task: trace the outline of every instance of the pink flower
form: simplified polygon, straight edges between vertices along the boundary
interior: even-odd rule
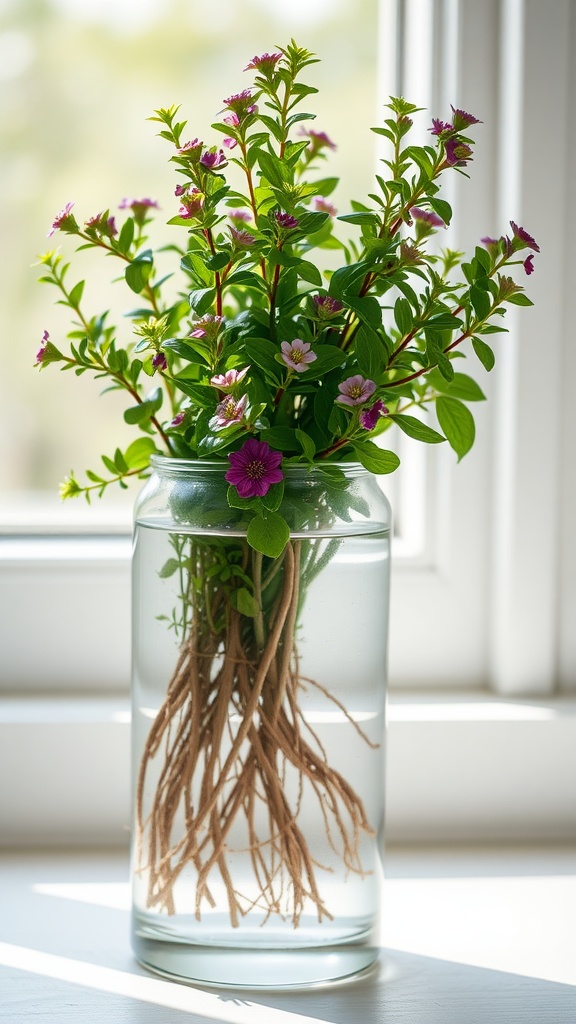
[[[147,216],[150,209],[158,209],[159,207],[157,202],[149,198],[137,199],[130,199],[124,198],[119,205],[119,209],[128,209],[132,212],[135,222],[140,225],[145,225]]]
[[[430,130],[432,134],[438,136],[445,132],[454,130],[452,124],[444,122],[434,117],[432,122],[433,126]]]
[[[224,321],[222,316],[207,314],[193,324],[193,330],[190,332],[189,337],[198,339],[207,337],[211,343],[217,336]]]
[[[292,229],[297,227],[299,223],[298,219],[283,211],[276,211],[274,215],[277,222],[280,227],[286,229]]]
[[[536,252],[540,252],[540,248],[532,236],[524,229],[516,224],[513,221],[509,221],[513,231],[514,240],[516,240],[523,243],[523,245],[516,244],[513,248],[522,248],[527,247],[532,249]]]
[[[183,219],[191,219],[197,216],[202,210],[204,203],[204,194],[196,188],[186,189],[186,191],[182,196],[182,204],[179,209],[179,216]]]
[[[300,339],[296,339],[292,342],[283,341],[281,345],[282,353],[282,358],[286,365],[293,370],[300,373],[307,369],[307,365],[316,360],[317,358],[316,354],[312,352],[310,343],[305,343]]]
[[[257,105],[252,101],[251,89],[246,89],[241,92],[233,95],[224,100],[225,107],[232,111],[238,117],[238,124],[245,117],[250,114],[257,112]]]
[[[233,209],[228,212],[228,217],[233,221],[237,221],[248,222],[252,219],[248,211],[240,209]]]
[[[105,219],[101,213],[88,219],[85,223],[85,227],[88,231],[92,230],[98,234],[112,238],[118,233],[115,223],[115,219],[113,215]]]
[[[186,414],[185,412],[180,412],[175,415],[170,424],[170,427],[176,428],[182,424],[185,418]]]
[[[239,230],[231,225],[228,229],[232,240],[236,245],[245,246],[250,246],[256,241],[255,237],[249,232],[245,230]]]
[[[481,123],[479,119],[462,109],[454,108],[451,104],[451,107],[453,114],[452,126],[455,131],[463,131],[471,125],[474,124]]]
[[[273,450],[264,442],[249,438],[240,450],[229,454],[230,468],[226,474],[225,479],[236,488],[240,497],[244,498],[265,496],[273,483],[279,483],[283,478],[283,473],[279,468],[283,457],[282,453]]]
[[[252,69],[256,70],[265,74],[273,70],[277,62],[282,58],[282,54],[277,52],[270,54],[267,52],[260,56],[254,56],[244,69],[244,71]]]
[[[324,131],[316,131],[312,129],[302,129],[300,134],[309,138],[309,148],[311,151],[311,156],[316,154],[327,148],[333,150],[337,148],[335,144]]]
[[[49,332],[46,330],[44,330],[41,342],[41,346],[36,355],[36,365],[41,364],[45,356],[49,340]]]
[[[341,393],[336,399],[336,402],[350,406],[362,405],[370,398],[376,387],[375,382],[369,379],[365,379],[360,375],[355,375],[348,378],[338,386]]]
[[[232,113],[223,118],[223,123],[231,127],[238,127],[240,123],[237,113],[232,112]]]
[[[359,417],[360,425],[365,429],[370,431],[374,429],[380,417],[388,415],[388,411],[381,399],[377,399],[375,403],[370,408],[361,411]]]
[[[237,140],[230,137],[225,137],[223,142],[227,149],[231,150],[237,146]]]
[[[464,166],[468,160],[472,158],[473,152],[470,146],[456,137],[447,139],[445,146],[445,155],[446,163],[450,166]]]
[[[325,319],[331,318],[339,314],[343,309],[343,304],[338,300],[329,295],[313,295],[313,301],[316,306],[316,310],[320,318]]]
[[[240,370],[231,369],[222,374],[215,375],[210,379],[210,383],[221,391],[226,392],[230,390],[244,379],[250,367],[246,367]]]
[[[50,237],[54,234],[56,230],[62,230],[72,232],[76,230],[78,226],[74,217],[71,212],[74,202],[68,202],[63,210],[58,213],[53,222],[50,230],[48,233],[48,237]]]
[[[153,356],[152,361],[152,365],[154,370],[158,370],[162,371],[167,368],[167,360],[165,354],[162,352],[158,352]]]
[[[225,427],[242,422],[248,400],[248,395],[243,395],[238,401],[229,395],[216,407],[215,415],[209,420],[209,425],[212,430]]]
[[[445,227],[445,223],[440,216],[430,210],[424,210],[418,207],[412,207],[410,210],[410,215],[414,220],[423,222],[423,223],[432,227]]]
[[[192,161],[196,161],[199,159],[203,146],[203,142],[196,138],[187,142],[177,150],[179,155],[188,158]]]
[[[226,157],[222,149],[213,148],[204,152],[200,159],[200,163],[209,170],[213,170],[219,167],[226,162]]]
[[[337,213],[337,209],[334,205],[330,203],[324,198],[320,196],[316,196],[313,200],[313,208],[318,212],[324,212],[328,214],[332,217],[335,217]]]

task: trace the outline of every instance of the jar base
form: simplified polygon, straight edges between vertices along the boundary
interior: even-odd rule
[[[286,989],[310,987],[353,978],[368,970],[378,959],[380,949],[376,946],[335,945],[319,948],[228,948],[153,939],[134,933],[132,943],[134,952],[139,963],[148,970],[174,981],[222,988],[245,989]]]

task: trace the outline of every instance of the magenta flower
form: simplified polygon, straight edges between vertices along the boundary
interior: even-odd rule
[[[522,246],[518,245],[514,248],[520,248],[527,247],[532,249],[536,252],[540,252],[540,248],[532,236],[524,229],[515,224],[513,221],[509,221],[513,231],[514,238],[524,243]]]
[[[140,225],[145,225],[147,214],[149,210],[154,208],[158,209],[159,207],[157,202],[149,198],[135,199],[130,199],[124,198],[119,205],[119,209],[128,209],[132,212],[135,222]]]
[[[260,56],[254,56],[244,69],[244,71],[253,69],[266,74],[273,70],[276,64],[282,57],[282,53],[274,53],[270,54],[266,52]]]
[[[373,393],[376,387],[375,382],[369,379],[365,379],[360,375],[355,375],[348,378],[338,386],[341,393],[336,399],[336,402],[350,406],[355,406],[365,404]]]
[[[66,204],[63,210],[58,213],[53,222],[47,237],[51,237],[55,232],[57,230],[62,230],[70,232],[76,231],[78,227],[77,223],[71,212],[74,205],[73,201]]]
[[[162,352],[158,352],[153,356],[152,361],[152,365],[154,370],[158,370],[163,371],[167,368],[167,360],[165,354]]]
[[[196,138],[187,142],[181,147],[178,150],[178,155],[189,158],[192,162],[197,162],[202,151],[203,146],[203,142]]]
[[[227,149],[231,150],[237,146],[237,140],[231,137],[225,137],[223,142]]]
[[[335,143],[330,139],[326,132],[322,131],[316,131],[312,129],[302,129],[300,134],[309,138],[309,148],[311,151],[310,156],[316,155],[319,152],[327,148],[333,150],[337,148]]]
[[[175,415],[170,424],[170,427],[176,428],[182,424],[185,418],[186,414],[185,412],[180,412]]]
[[[276,211],[274,215],[279,226],[284,229],[292,229],[297,227],[299,223],[298,219],[283,211]]]
[[[250,89],[246,89],[241,92],[233,95],[224,100],[225,107],[237,115],[239,122],[248,115],[257,112],[257,107],[252,98],[252,94]]]
[[[462,109],[454,108],[451,104],[451,107],[453,114],[452,126],[455,131],[461,132],[473,124],[481,123],[479,119]]]
[[[321,196],[316,196],[313,200],[313,208],[318,212],[325,212],[331,217],[335,217],[337,213],[337,208]]]
[[[41,342],[41,346],[36,355],[36,365],[41,364],[45,356],[47,347],[49,342],[49,332],[46,330],[44,330]]]
[[[342,303],[338,300],[329,295],[314,295],[313,300],[319,317],[323,319],[329,319],[339,314],[344,308]]]
[[[190,332],[189,337],[198,339],[207,337],[210,342],[214,341],[223,323],[223,317],[211,314],[207,314],[193,324],[193,330]]]
[[[279,483],[283,478],[283,473],[279,468],[283,457],[282,453],[273,450],[264,442],[249,438],[240,450],[229,454],[230,468],[225,476],[226,481],[236,487],[240,498],[265,497],[272,484]]]
[[[370,408],[361,411],[359,417],[360,424],[364,429],[369,431],[374,429],[380,417],[388,415],[388,411],[381,399],[377,399],[375,403]]]
[[[200,159],[200,163],[208,170],[213,170],[219,167],[226,162],[226,156],[222,149],[213,148],[204,152]]]
[[[240,123],[237,113],[232,112],[232,113],[223,118],[223,123],[231,127],[238,127]]]
[[[528,276],[534,272],[534,264],[533,266],[534,255],[531,253],[524,261],[523,265],[526,273]]]
[[[425,210],[418,207],[412,207],[410,210],[410,214],[413,219],[431,227],[445,227],[445,223],[440,216],[430,210]]]
[[[231,225],[228,229],[232,240],[236,245],[243,246],[249,246],[256,242],[256,238],[251,233],[245,230],[239,230]]]
[[[248,396],[244,394],[238,401],[229,395],[221,402],[216,406],[215,415],[209,420],[209,425],[212,430],[223,428],[243,422]]]
[[[465,165],[467,161],[471,159],[473,154],[472,148],[467,144],[456,137],[447,139],[445,145],[445,155],[446,163],[450,166],[461,166]]]
[[[179,209],[179,216],[183,219],[190,219],[196,217],[202,210],[204,203],[204,194],[197,188],[186,189],[186,192],[181,196],[182,204]]]
[[[233,209],[228,212],[228,217],[233,221],[237,221],[248,222],[252,219],[248,211],[240,209]]]
[[[438,136],[445,132],[454,130],[452,124],[444,122],[441,120],[433,117],[432,126],[430,130],[432,134]]]
[[[101,213],[88,219],[85,223],[85,229],[111,238],[118,234],[113,215],[105,219]]]
[[[301,373],[306,370],[308,365],[317,359],[317,355],[311,351],[311,347],[310,343],[305,343],[300,339],[296,339],[292,342],[283,341],[281,345],[282,352],[281,356],[286,365],[291,369],[297,372]]]
[[[240,370],[231,369],[222,374],[215,375],[210,378],[210,383],[221,391],[226,392],[230,390],[244,379],[250,367],[246,367]]]

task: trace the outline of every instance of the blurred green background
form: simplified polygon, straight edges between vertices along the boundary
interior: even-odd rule
[[[250,73],[241,71],[251,57],[285,44],[292,38],[318,55],[322,62],[308,69],[305,80],[321,90],[305,108],[318,114],[313,128],[326,131],[338,146],[325,171],[342,179],[333,199],[341,213],[347,212],[350,198],[363,199],[371,189],[375,165],[375,136],[368,130],[383,117],[377,106],[377,0],[0,0],[0,222],[2,226],[0,396],[0,463],[4,506],[36,501],[48,491],[56,503],[58,483],[72,469],[99,468],[99,454],[128,443],[134,435],[121,419],[125,401],[118,394],[99,397],[100,385],[87,374],[79,379],[52,366],[41,373],[33,366],[44,328],[59,346],[69,322],[53,288],[37,283],[36,255],[61,244],[65,255],[73,255],[69,236],[46,237],[54,216],[70,200],[80,222],[108,207],[113,214],[123,197],[152,197],[162,206],[152,239],[171,237],[164,223],[173,213],[175,177],[168,145],[156,136],[158,126],[146,120],[156,107],[180,103],[187,123],[186,138],[197,135],[208,144],[222,141],[210,127],[225,97],[251,85]],[[112,263],[81,252],[74,259],[69,281],[87,276],[85,307],[90,314],[111,307],[110,281],[116,269]]]

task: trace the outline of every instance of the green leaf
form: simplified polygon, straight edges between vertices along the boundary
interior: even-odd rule
[[[343,301],[356,313],[360,320],[376,330],[382,326],[382,309],[377,299],[373,296],[356,297],[344,293]]]
[[[313,461],[316,451],[316,447],[312,438],[306,433],[300,429],[296,429],[295,433],[298,440],[306,457],[309,461]]]
[[[138,256],[138,258],[128,265],[125,270],[125,279],[131,290],[138,294],[143,291],[147,284],[152,272],[153,266],[152,251],[148,250]]]
[[[455,373],[452,381],[446,381],[438,371],[432,370],[427,376],[427,382],[436,390],[451,397],[459,399],[463,401],[481,401],[487,399],[480,387],[474,379],[463,373]]]
[[[213,288],[194,289],[189,295],[190,308],[200,317],[208,311],[214,302],[216,293]]]
[[[77,308],[81,301],[84,289],[85,283],[83,280],[77,283],[72,289],[69,295],[69,305]]]
[[[135,224],[133,218],[129,217],[122,226],[117,242],[117,247],[123,254],[127,253],[131,246],[133,241]]]
[[[381,338],[368,327],[362,326],[355,336],[354,349],[360,372],[370,379],[378,379],[385,370],[387,360],[385,347]]]
[[[483,319],[489,315],[491,307],[490,296],[486,291],[476,285],[472,285],[470,289],[470,299],[476,315],[479,319]]]
[[[260,436],[261,440],[267,443],[270,447],[279,451],[288,452],[298,452],[301,447],[298,440],[297,431],[292,428],[279,426],[265,429],[261,431]]]
[[[368,439],[364,441],[357,441],[353,443],[352,447],[360,463],[370,472],[377,474],[387,474],[396,470],[400,463],[398,456],[392,451],[382,449]]]
[[[243,587],[233,592],[233,599],[237,610],[244,615],[252,618],[256,616],[260,610],[257,602],[253,596],[247,588]]]
[[[394,309],[394,316],[396,324],[402,336],[408,334],[411,330],[414,322],[411,304],[406,298],[401,297],[397,299]]]
[[[156,448],[153,438],[143,437],[137,439],[130,444],[124,453],[124,457],[127,464],[130,469],[144,468],[149,465],[150,456],[155,452]]]
[[[315,265],[308,261],[302,260],[297,269],[298,276],[304,280],[321,288],[323,282],[321,273]]]
[[[284,480],[271,485],[267,493],[259,499],[266,510],[276,512],[282,503],[284,495]]]
[[[495,363],[495,356],[491,347],[482,340],[476,337],[472,337],[472,345],[478,358],[486,370],[490,371],[493,367]]]
[[[507,301],[513,304],[521,306],[531,306],[534,304],[525,293],[521,292],[517,292],[511,294],[507,296],[505,301]]]
[[[452,216],[452,209],[449,203],[444,200],[437,198],[428,197],[428,203],[432,210],[440,216],[446,225],[450,224]]]
[[[177,559],[173,558],[169,558],[162,567],[159,572],[159,577],[163,579],[168,578],[175,574],[180,567],[180,563]]]
[[[283,189],[285,185],[290,179],[289,167],[277,157],[265,150],[260,150],[258,157],[258,163],[264,176],[270,184],[278,188]]]
[[[255,338],[250,338],[245,340],[245,351],[251,363],[254,363],[267,373],[275,383],[279,382],[281,374],[280,367],[275,357],[280,351],[280,347],[265,339]]]
[[[247,529],[247,539],[250,546],[269,557],[276,558],[281,554],[289,540],[290,534],[288,523],[276,512],[266,511],[266,514],[256,515],[250,522]]]
[[[447,440],[442,435],[432,428],[415,417],[403,414],[392,414],[389,418],[393,420],[400,428],[405,433],[412,438],[427,443],[439,443]]]
[[[473,417],[468,408],[460,401],[454,398],[446,396],[440,396],[436,402],[436,411],[440,425],[449,443],[458,456],[458,462],[469,451],[475,441],[475,426]]]

